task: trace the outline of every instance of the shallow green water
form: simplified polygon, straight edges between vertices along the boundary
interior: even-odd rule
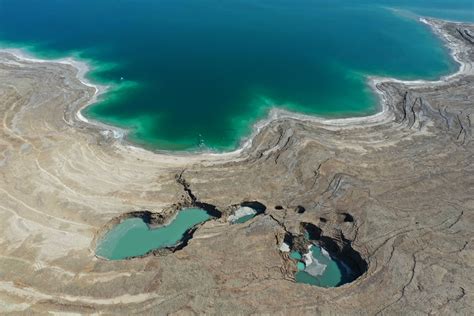
[[[305,269],[305,265],[304,263],[299,261],[298,263],[297,261],[297,270],[299,271],[303,271]]]
[[[151,250],[173,246],[181,241],[186,231],[198,224],[208,220],[212,217],[206,211],[198,208],[189,208],[179,211],[176,217],[169,225],[152,229],[140,218],[130,218],[125,220],[121,223],[110,230],[97,245],[96,252],[99,256],[114,260],[123,259],[129,257],[142,255]]]
[[[130,138],[138,143],[154,148],[174,150],[229,150],[235,148],[242,138],[249,135],[253,123],[265,117],[273,106],[289,110],[332,117],[364,115],[376,111],[376,101],[366,83],[366,75],[387,75],[402,78],[434,78],[453,71],[456,67],[439,40],[407,10],[449,18],[474,19],[473,2],[464,0],[346,0],[199,0],[49,0],[0,0],[0,41],[9,46],[25,46],[42,57],[76,56],[91,61],[95,69],[89,76],[94,81],[112,85],[113,89],[98,104],[87,109],[86,116],[131,129]]]
[[[297,272],[295,276],[296,282],[309,284],[322,287],[335,287],[352,281],[354,277],[341,262],[334,258],[329,257],[323,254],[320,247],[314,245],[311,250],[314,261],[313,263],[305,267],[305,269]]]
[[[302,259],[302,255],[299,252],[295,251],[291,251],[290,255],[289,257],[296,260],[300,260]]]
[[[234,221],[234,223],[240,224],[238,223],[244,223],[255,217],[258,214],[248,214],[250,215],[245,215],[241,217]]]
[[[246,222],[250,220],[264,211],[264,209],[262,210],[257,210],[251,207],[247,206],[241,206],[241,207],[235,210],[233,214],[229,217],[229,221],[233,224],[241,224]]]

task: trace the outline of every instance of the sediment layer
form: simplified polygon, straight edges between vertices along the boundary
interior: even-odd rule
[[[371,117],[340,120],[322,120],[279,113],[269,122],[260,126],[252,139],[240,150],[230,154],[170,155],[142,150],[114,137],[111,129],[78,120],[77,111],[97,95],[96,89],[81,82],[76,68],[66,63],[39,62],[18,58],[7,52],[0,53],[0,230],[0,312],[39,313],[49,311],[124,313],[140,312],[153,313],[191,312],[198,313],[332,313],[343,314],[414,313],[467,314],[473,310],[474,269],[474,153],[471,116],[474,100],[474,47],[469,37],[474,31],[473,25],[429,20],[430,24],[449,46],[462,66],[460,72],[437,82],[406,82],[378,78],[371,81],[381,96],[383,111]],[[93,250],[94,238],[112,219],[129,212],[146,210],[159,213],[169,205],[184,203],[194,198],[224,211],[244,201],[257,201],[267,207],[265,213],[242,225],[231,225],[223,218],[207,222],[198,228],[185,248],[165,256],[151,256],[121,261],[107,261],[96,257]],[[367,265],[367,271],[354,282],[337,288],[327,289],[294,283],[288,262],[279,250],[284,234],[302,234],[302,222],[316,225],[335,247],[350,244]]]

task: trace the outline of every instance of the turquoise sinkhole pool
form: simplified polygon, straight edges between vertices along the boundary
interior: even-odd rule
[[[302,259],[302,255],[298,252],[296,251],[292,251],[290,254],[290,258],[296,260],[300,260]]]
[[[304,269],[301,260],[297,263],[298,271],[295,276],[296,283],[304,283],[327,288],[332,287],[336,287],[353,281],[356,277],[354,273],[348,266],[338,259],[332,257],[322,248],[318,246],[312,245],[308,253],[304,254],[303,259],[306,265],[305,265]],[[298,256],[292,254],[290,257],[296,259]]]
[[[249,214],[251,215],[246,215],[241,217],[233,223],[244,223],[255,217],[256,214]]]
[[[256,210],[250,207],[246,206],[240,206],[228,219],[231,224],[239,224],[244,223],[250,220],[259,214],[260,213]]]
[[[108,232],[98,243],[96,250],[96,255],[112,260],[118,260],[143,255],[152,250],[157,249],[175,246],[179,244],[186,236],[186,232],[193,227],[208,220],[212,217],[207,211],[199,208],[187,208],[179,211],[174,219],[167,225],[152,229],[144,222],[142,218],[130,218],[123,221]]]

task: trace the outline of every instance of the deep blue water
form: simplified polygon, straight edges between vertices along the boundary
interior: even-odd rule
[[[428,27],[418,22],[416,14],[420,14],[456,20],[474,21],[474,1],[368,0],[351,1],[331,0],[112,0],[0,0],[0,41],[5,46],[25,47],[42,57],[59,57],[71,55],[91,61],[95,71],[89,74],[91,79],[114,87],[98,104],[88,108],[85,114],[90,117],[131,129],[130,138],[135,142],[158,149],[185,150],[199,149],[228,150],[235,148],[244,137],[249,135],[252,124],[265,116],[270,108],[276,106],[294,111],[325,116],[356,116],[376,112],[377,101],[366,84],[366,75],[385,75],[408,79],[417,78],[433,79],[453,71],[456,67],[438,38],[431,33]]]

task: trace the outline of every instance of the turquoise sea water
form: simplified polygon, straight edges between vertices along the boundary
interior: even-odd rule
[[[198,224],[208,220],[212,217],[204,210],[196,208],[189,208],[181,210],[169,225],[152,229],[140,218],[129,218],[111,229],[98,243],[96,251],[97,255],[108,259],[115,260],[123,259],[129,257],[142,255],[152,250],[176,245],[183,237],[186,231]]]
[[[474,5],[472,0],[330,0],[80,0],[0,0],[0,41],[3,46],[24,47],[41,57],[57,58],[71,55],[91,61],[94,71],[88,75],[92,81],[111,85],[112,89],[99,102],[85,111],[88,117],[131,129],[130,139],[142,145],[157,149],[176,150],[230,150],[236,148],[244,137],[249,136],[253,124],[267,115],[269,109],[276,106],[293,111],[331,117],[365,115],[376,111],[376,99],[366,84],[366,75],[385,75],[408,79],[415,78],[433,79],[457,69],[446,50],[426,26],[417,22],[416,13],[457,20],[474,21]]]

